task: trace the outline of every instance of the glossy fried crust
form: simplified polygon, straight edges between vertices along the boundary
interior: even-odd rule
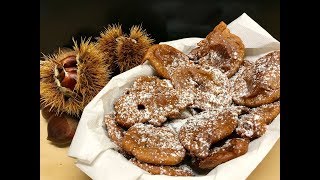
[[[249,142],[250,142],[248,139],[236,138],[232,139],[227,140],[223,146],[214,148],[210,151],[209,156],[203,159],[197,159],[195,162],[196,166],[197,166],[202,169],[212,169],[221,164],[228,161],[238,157],[244,154],[248,151]]]
[[[194,49],[190,52],[189,57],[197,61],[199,60],[199,65],[209,65],[217,68],[227,75],[228,79],[232,76],[239,70],[240,66],[244,61],[245,49],[244,45],[241,39],[237,36],[231,33],[227,26],[224,22],[220,22],[206,37],[206,38],[198,43],[198,47]]]
[[[260,106],[256,108],[251,109],[248,114],[243,115],[241,116],[239,121],[238,126],[236,129],[237,134],[244,138],[249,138],[251,139],[256,138],[261,136],[265,133],[267,128],[266,126],[272,122],[277,116],[280,112],[280,101],[278,101],[273,103]]]
[[[123,149],[134,156],[139,160],[143,162],[150,163],[158,165],[176,165],[180,163],[184,159],[185,155],[185,150],[179,141],[177,134],[168,128],[166,127],[153,127],[155,126],[139,123],[138,123],[133,126],[129,128],[124,137],[122,143]]]
[[[235,81],[234,85],[233,94],[233,99],[236,104],[240,105],[244,105],[250,107],[256,107],[276,101],[280,98],[280,51],[274,51],[260,58],[251,66],[246,67],[246,69],[239,75]]]
[[[193,172],[189,169],[184,168],[177,166],[170,166],[156,165],[152,164],[144,163],[136,159],[137,158],[131,158],[133,159],[128,160],[142,169],[154,175],[160,175],[179,176],[194,176]]]
[[[171,46],[164,44],[158,44],[150,47],[146,53],[144,57],[144,60],[148,60],[153,67],[155,69],[159,76],[167,79],[171,79],[171,75],[175,68],[177,67],[184,66],[188,66],[193,64],[193,62],[189,60],[188,56],[183,53],[175,48]]]

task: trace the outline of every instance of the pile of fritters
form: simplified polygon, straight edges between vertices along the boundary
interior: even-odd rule
[[[230,32],[225,23],[221,22],[206,38],[198,43],[198,47],[194,49],[187,55],[168,45],[153,45],[147,52],[144,59],[148,60],[157,73],[157,76],[142,76],[138,78],[134,82],[114,104],[115,113],[104,116],[108,137],[118,146],[118,150],[134,164],[152,174],[161,174],[175,176],[191,176],[197,174],[199,169],[211,170],[220,164],[245,154],[248,150],[250,141],[263,135],[266,131],[267,125],[271,123],[280,112],[280,51],[271,52],[253,62],[244,60],[245,54],[245,48],[240,38]]]

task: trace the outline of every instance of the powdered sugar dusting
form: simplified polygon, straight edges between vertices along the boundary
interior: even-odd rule
[[[136,128],[137,132],[141,137],[141,138],[137,140],[137,144],[141,144],[148,143],[144,145],[146,146],[144,147],[154,147],[162,149],[170,149],[178,151],[183,151],[183,147],[179,142],[177,134],[171,131],[171,130],[164,127],[155,127],[149,124],[136,123],[133,127]]]
[[[215,108],[223,107],[227,107],[231,105],[232,101],[232,97],[230,96],[229,87],[229,81],[227,77],[223,74],[222,74],[220,70],[211,67],[205,68],[203,70],[212,74],[213,80],[208,82],[204,85],[210,88],[205,88],[201,89],[196,92],[196,98],[193,106],[190,106],[194,108],[199,108],[205,110],[209,110]]]
[[[210,110],[215,108],[224,107],[230,106],[232,102],[232,98],[230,94],[229,87],[229,81],[227,77],[219,70],[215,68],[208,66],[196,66],[187,68],[183,67],[176,69],[172,77],[172,82],[175,88],[179,91],[184,102],[192,108],[198,108],[204,110]]]
[[[171,77],[172,77],[174,72],[175,72],[177,68],[182,67],[193,67],[194,65],[194,63],[190,60],[189,59],[186,55],[183,54],[183,55],[179,53],[174,56],[170,58],[173,59],[171,63],[166,64],[165,68],[167,69],[168,73],[170,76]]]
[[[231,33],[227,27],[225,23],[221,23],[215,27],[213,31],[208,34],[205,39],[204,39],[197,44],[200,46],[191,51],[189,57],[196,61],[202,65],[209,65],[219,69],[229,77],[233,76],[238,70],[243,61],[244,55],[244,45],[239,37]]]
[[[125,132],[124,131],[121,127],[117,125],[116,121],[114,119],[114,114],[109,114],[105,115],[105,123],[108,135],[108,136],[119,148],[120,150],[122,147],[122,140]]]
[[[264,102],[269,103],[268,99],[272,99],[271,100],[279,98],[280,94],[280,51],[274,51],[260,58],[253,64],[247,66],[240,72],[235,76],[235,80],[232,80],[234,84],[233,93],[233,99],[238,103],[242,104],[245,102],[249,105],[255,106],[266,103],[259,103]]]
[[[116,121],[125,126],[129,127],[136,123],[149,121],[149,123],[159,126],[168,119],[166,117],[176,116],[179,114],[180,110],[184,109],[186,105],[181,100],[178,93],[172,86],[171,82],[168,80],[160,80],[159,78],[152,76],[146,76],[138,78],[133,84],[132,87],[126,90],[123,96],[122,95],[115,104],[116,116]]]
[[[179,166],[185,156],[187,149],[193,158],[203,159],[212,154],[227,150],[234,145],[228,139],[223,146],[210,149],[212,145],[228,136],[235,130],[242,133],[241,137],[248,137],[261,136],[267,127],[267,123],[260,121],[268,115],[262,115],[257,108],[251,109],[249,113],[239,116],[241,107],[232,105],[232,98],[237,99],[245,97],[256,96],[261,98],[274,90],[279,90],[280,65],[277,61],[281,58],[275,51],[273,56],[267,56],[260,59],[253,64],[242,66],[239,70],[234,65],[242,61],[244,54],[232,46],[222,51],[211,49],[199,59],[190,60],[188,56],[178,52],[166,52],[160,56],[164,67],[159,68],[170,76],[160,75],[168,79],[162,79],[152,76],[138,78],[133,84],[115,104],[116,119],[122,127],[130,127],[127,133],[118,131],[115,126],[108,128],[115,138],[130,146],[129,150],[135,158],[135,164],[153,174],[175,175],[193,171],[186,164]],[[229,79],[229,73],[233,67],[239,72]],[[215,40],[203,40],[203,45],[215,44]],[[222,44],[229,44],[220,33],[219,36]],[[194,108],[198,113],[181,113]],[[127,138],[126,142],[122,141],[124,133]],[[173,159],[177,161],[173,163],[169,162],[170,166],[166,163]],[[241,150],[234,149],[239,154]],[[198,49],[205,50],[205,46]],[[274,117],[270,115],[268,118]]]
[[[273,119],[277,116],[280,110],[280,104],[279,102],[275,102],[269,104],[263,105],[259,107],[251,109],[249,113],[241,116],[238,122],[238,128],[237,126],[236,131],[241,137],[250,138],[254,138],[262,136],[265,132],[267,128],[267,124],[271,123]]]
[[[265,90],[269,91],[280,88],[280,80],[279,82],[280,76],[280,51],[275,51],[257,60],[253,69],[253,80],[252,87],[249,86],[249,90],[254,91],[259,85],[265,89]]]
[[[179,176],[192,176],[194,175],[190,167],[186,166],[187,165],[175,166],[171,166],[155,165],[141,162],[135,158],[133,158],[129,160],[131,162],[139,167],[144,170],[152,174],[162,175]]]
[[[210,151],[210,155],[207,157],[203,159],[198,159],[198,162],[194,162],[201,168],[206,169],[212,169],[220,164],[240,156],[244,154],[248,151],[249,140],[248,139],[238,138],[234,138],[232,139],[228,139],[223,146],[219,147],[216,147]]]
[[[178,137],[176,133],[170,129],[166,127],[155,127],[149,124],[136,123],[134,126],[130,127],[125,136],[123,140],[123,146],[124,150],[130,152],[138,159],[144,162],[162,165],[175,165],[181,162],[185,155],[185,150],[179,141]]]
[[[181,142],[186,149],[190,151],[190,153],[198,157],[204,158],[204,157],[208,156],[209,150],[211,144],[215,143],[232,133],[232,132],[236,127],[237,123],[238,113],[234,108],[230,108],[222,109],[223,108],[212,111],[205,111],[198,114],[189,118],[187,118],[187,122],[181,128],[179,134],[179,138]]]

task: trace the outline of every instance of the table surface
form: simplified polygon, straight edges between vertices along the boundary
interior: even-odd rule
[[[55,179],[63,180],[68,180],[72,179],[81,180],[90,180],[90,178],[78,168],[75,165],[75,159],[68,157],[67,154],[69,146],[65,147],[58,147],[52,144],[46,139],[47,135],[47,121],[42,117],[40,112],[40,180],[57,180]],[[280,179],[280,138],[271,150],[263,160],[256,168],[252,173],[246,180],[261,180]]]

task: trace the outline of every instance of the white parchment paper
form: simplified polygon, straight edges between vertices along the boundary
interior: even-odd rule
[[[115,179],[120,180],[156,180],[160,179],[185,180],[214,180],[245,179],[255,168],[262,160],[270,150],[280,136],[280,115],[269,125],[268,129],[264,135],[250,143],[248,152],[244,155],[215,167],[207,176],[187,177],[174,177],[162,175],[151,175],[131,163],[120,154],[113,150],[115,146],[107,136],[104,124],[104,115],[113,111],[113,104],[121,95],[125,88],[129,87],[137,77],[145,75],[151,75],[155,74],[154,69],[147,63],[146,63],[112,78],[109,82],[85,108],[81,118],[75,135],[70,147],[68,155],[76,159],[76,166],[79,168],[94,180],[111,180]],[[228,25],[229,30],[241,38],[246,48],[246,55],[245,59],[253,61],[271,51],[280,49],[280,43],[246,14],[244,13],[239,17]],[[176,48],[185,53],[190,52],[202,38],[186,38],[162,43]]]

